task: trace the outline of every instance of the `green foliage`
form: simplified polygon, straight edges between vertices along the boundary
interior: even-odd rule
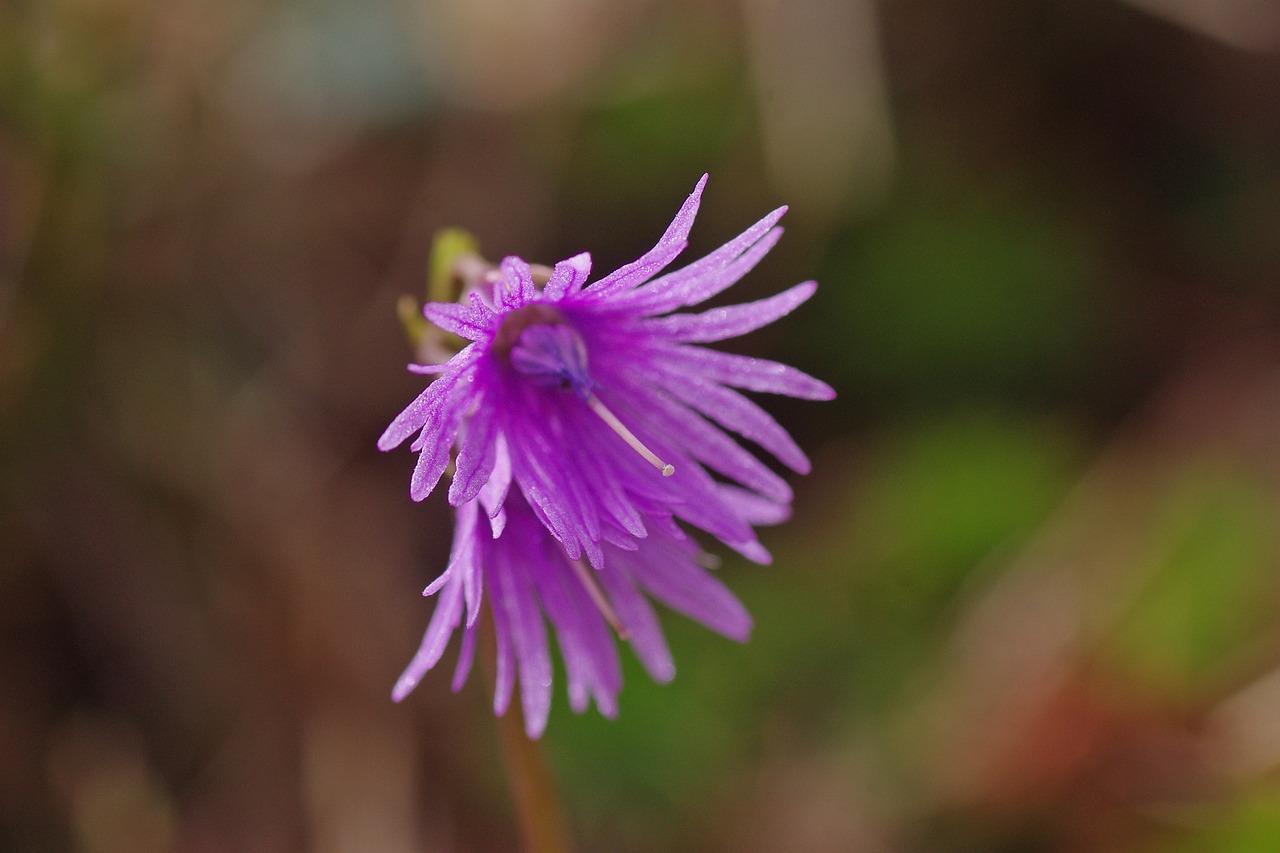
[[[821,277],[824,297],[846,325],[839,335],[815,336],[815,345],[827,347],[828,363],[845,381],[883,393],[904,391],[926,398],[951,397],[962,391],[1017,391],[1072,379],[1092,358],[1087,346],[1099,336],[1099,322],[1089,298],[1090,283],[1097,278],[1098,253],[1079,224],[1024,191],[1015,193],[972,183],[970,178],[950,170],[934,169],[929,186],[908,188],[883,215],[858,235],[838,245]]]
[[[1196,815],[1195,828],[1171,843],[1154,846],[1150,853],[1272,853],[1280,848],[1280,790],[1273,786],[1266,786]]]
[[[1063,432],[1052,424],[992,413],[964,413],[893,431],[871,451],[868,475],[837,500],[832,522],[816,540],[799,530],[785,530],[771,542],[776,564],[763,569],[730,562],[722,571],[758,622],[751,642],[744,647],[707,634],[681,617],[665,614],[664,621],[679,675],[670,685],[655,685],[628,659],[620,719],[609,723],[593,715],[570,721],[561,706],[551,728],[564,734],[548,741],[572,802],[603,825],[613,813],[635,811],[638,791],[646,803],[639,811],[691,816],[709,799],[730,795],[736,768],[749,766],[768,738],[784,737],[818,745],[850,725],[872,725],[880,713],[897,702],[946,634],[948,610],[985,559],[1024,538],[1060,498],[1069,482],[1075,455]],[[705,767],[718,767],[719,778],[707,779]]]
[[[1271,619],[1275,588],[1276,536],[1272,503],[1265,490],[1246,473],[1228,468],[1191,466],[1173,492],[1159,505],[1145,566],[1146,583],[1109,642],[1110,651],[1122,666],[1165,690],[1193,693],[1213,690]]]

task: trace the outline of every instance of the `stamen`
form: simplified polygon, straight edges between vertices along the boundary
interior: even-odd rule
[[[612,607],[593,575],[592,571],[579,560],[571,560],[570,562],[593,602],[597,607],[606,621],[622,640],[626,641],[630,639],[629,633]]]
[[[595,395],[591,394],[586,399],[588,406],[618,434],[624,441],[662,473],[665,478],[674,475],[674,466],[666,463],[660,459],[635,436]]]

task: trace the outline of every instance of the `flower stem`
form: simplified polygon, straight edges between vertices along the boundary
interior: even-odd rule
[[[527,737],[520,699],[515,695],[504,715],[497,718],[500,742],[522,842],[523,853],[572,853],[573,847],[569,839],[568,825],[559,803],[558,793],[539,742]],[[491,689],[495,678],[496,643],[493,632],[492,617],[486,605],[482,618],[485,623],[480,630],[482,663]]]
[[[528,738],[525,733],[523,715],[518,701],[514,701],[506,714],[498,718],[499,731],[508,778],[512,793],[525,853],[570,853],[572,846],[569,841],[566,822],[561,811],[555,786],[539,743]]]

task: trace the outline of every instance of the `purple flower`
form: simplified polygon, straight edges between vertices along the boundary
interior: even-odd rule
[[[442,596],[419,651],[395,688],[394,698],[403,698],[435,663],[466,612],[458,685],[469,668],[483,589],[488,586],[498,642],[497,712],[506,708],[517,671],[530,735],[541,733],[550,701],[550,665],[542,613],[552,620],[565,660],[572,706],[581,711],[592,696],[602,713],[613,715],[621,677],[608,625],[629,638],[652,677],[663,681],[673,674],[669,653],[642,591],[731,638],[746,639],[751,621],[737,600],[697,564],[700,552],[676,521],[701,529],[756,563],[771,559],[751,528],[786,518],[792,494],[785,481],[726,434],[725,429],[750,439],[795,472],[808,472],[809,460],[775,420],[734,388],[822,400],[835,396],[830,386],[786,365],[695,346],[744,334],[780,318],[807,300],[817,287],[809,281],[765,300],[692,314],[670,312],[703,302],[736,283],[773,247],[780,235],[781,207],[709,255],[677,271],[656,277],[684,248],[706,181],[704,176],[652,251],[587,287],[591,258],[584,253],[558,263],[540,289],[527,262],[510,256],[472,288],[467,303],[428,303],[423,313],[436,326],[471,342],[444,364],[410,366],[439,376],[390,425],[377,444],[388,451],[416,433],[411,448],[419,454],[409,492],[415,501],[427,497],[455,458],[449,501],[459,512],[450,566],[425,592]]]

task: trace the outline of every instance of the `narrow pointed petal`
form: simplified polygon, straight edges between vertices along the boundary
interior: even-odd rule
[[[731,286],[754,267],[773,247],[781,236],[783,229],[774,227],[786,210],[784,206],[773,211],[733,240],[696,262],[652,281],[645,286],[616,297],[616,302],[621,306],[650,315],[662,314],[683,306],[696,304]]]
[[[410,497],[415,501],[422,501],[433,491],[448,465],[450,458],[450,449],[460,426],[462,414],[461,407],[457,405],[446,405],[434,424],[430,423],[424,429],[420,439],[422,446],[411,480]]]
[[[464,633],[454,674],[451,684],[451,688],[455,693],[460,691],[465,684],[473,663],[476,644],[476,634],[479,627],[473,624],[467,628]]]
[[[740,394],[715,382],[702,381],[683,372],[659,372],[658,384],[686,405],[722,426],[756,443],[779,459],[785,465],[798,473],[808,474],[811,466],[807,457],[786,431],[775,419],[753,402]]]
[[[500,430],[494,437],[494,462],[493,467],[486,481],[477,494],[483,508],[488,516],[492,519],[498,516],[501,511],[513,477],[512,462],[504,434]]]
[[[500,716],[506,712],[513,694],[516,668],[514,651],[512,645],[508,608],[504,606],[493,606],[491,609],[493,616],[496,650],[496,664],[494,698],[494,713]],[[502,600],[506,597],[505,586],[500,580],[500,574],[495,571],[495,599]]]
[[[568,294],[580,291],[589,278],[591,267],[591,255],[584,252],[557,263],[543,291],[544,297],[550,301],[559,301]]]
[[[690,346],[666,350],[663,357],[672,368],[683,369],[699,373],[705,378],[731,386],[753,391],[778,394],[805,399],[828,400],[835,398],[835,392],[830,386],[792,367],[772,361]]]
[[[751,617],[735,596],[718,580],[687,557],[668,553],[660,560],[655,553],[646,559],[643,554],[623,560],[626,569],[639,584],[658,600],[726,637],[744,642],[749,636],[752,626]]]
[[[486,316],[472,307],[458,303],[426,303],[423,312],[427,320],[441,329],[474,342],[492,333],[492,313]]]
[[[744,521],[754,526],[770,526],[782,523],[791,517],[790,504],[771,501],[747,490],[724,484],[719,490],[721,500],[728,504]]]
[[[459,506],[475,498],[487,483],[495,468],[497,455],[495,437],[498,427],[496,418],[476,415],[470,419],[458,453],[455,472],[449,491],[449,504]]]
[[[399,702],[415,688],[427,671],[433,667],[442,654],[450,636],[459,622],[462,600],[461,585],[455,583],[448,586],[439,600],[436,609],[419,649],[404,672],[397,681],[392,693],[393,700]]]
[[[499,287],[498,300],[500,306],[508,309],[521,307],[533,299],[536,293],[529,264],[522,259],[514,256],[510,256],[502,260],[500,267],[504,279]]]
[[[694,190],[686,200],[656,246],[640,258],[595,283],[588,289],[595,295],[602,296],[639,285],[651,278],[667,266],[687,245],[687,239],[700,204],[701,194],[707,182],[707,175],[703,175]]]
[[[811,297],[816,290],[816,282],[805,282],[774,296],[754,302],[717,308],[695,315],[687,314],[671,315],[650,321],[650,326],[656,334],[681,342],[712,342],[740,336],[769,324],[788,314]]]
[[[469,345],[450,361],[447,370],[434,381],[404,410],[389,425],[377,442],[377,447],[384,452],[395,448],[424,426],[434,410],[452,393],[460,379],[470,368],[477,354],[474,345]]]
[[[660,682],[670,681],[675,675],[675,667],[656,615],[647,601],[618,570],[608,569],[600,574],[601,581],[620,618],[630,635],[630,644],[645,669],[654,680]]]
[[[664,421],[679,431],[686,453],[708,468],[778,501],[789,501],[792,497],[791,489],[781,478],[716,427],[696,413],[658,393],[649,393],[646,402]]]
[[[499,601],[506,614],[512,648],[516,658],[522,705],[525,716],[527,732],[531,738],[537,738],[544,729],[550,705],[550,689],[552,670],[547,644],[546,628],[532,588],[526,575],[528,569],[509,564],[520,555],[511,554],[503,571],[495,573],[500,580],[501,596]]]

